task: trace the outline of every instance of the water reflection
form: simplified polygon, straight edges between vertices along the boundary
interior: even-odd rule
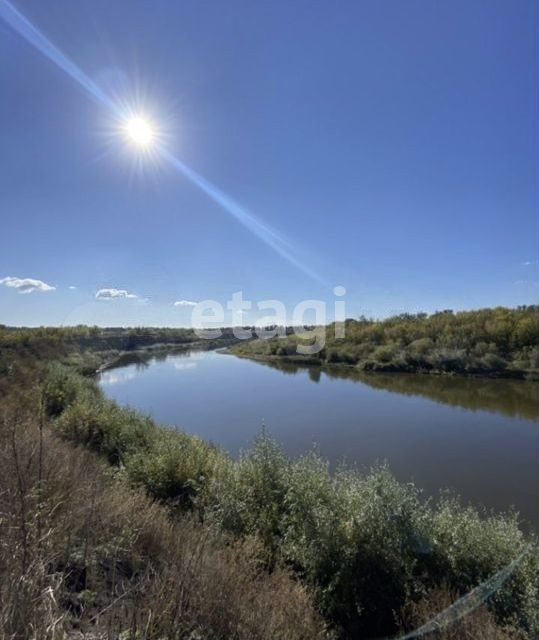
[[[134,379],[137,374],[137,370],[131,370],[123,371],[120,369],[116,369],[112,370],[103,372],[100,377],[100,381],[104,384],[110,385],[114,385],[124,383],[130,380]]]
[[[160,363],[172,358],[174,362],[180,359],[184,359],[188,360],[194,351],[189,349],[183,345],[172,348],[134,351],[130,351],[124,352],[112,360],[104,364],[99,372],[100,378],[103,382],[109,381],[105,374],[112,371],[118,371],[124,368],[136,369],[136,371],[141,371],[148,367],[153,363]]]
[[[390,373],[366,373],[343,367],[307,367],[288,362],[284,363],[273,361],[260,362],[266,366],[279,370],[284,374],[293,375],[307,371],[310,380],[316,383],[320,382],[322,376],[326,376],[330,379],[344,379],[353,380],[367,385],[372,388],[410,396],[421,396],[443,404],[473,410],[485,410],[508,416],[531,420],[539,420],[539,385],[535,382],[519,380],[478,378],[468,378],[453,376],[439,376],[430,374]]]
[[[172,365],[175,370],[180,371],[191,369],[197,366],[197,362],[191,362],[187,361],[189,362],[173,362]]]

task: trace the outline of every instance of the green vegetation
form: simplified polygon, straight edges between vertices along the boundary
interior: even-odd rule
[[[237,355],[256,358],[278,358],[311,365],[348,365],[363,371],[444,373],[468,375],[539,378],[539,306],[523,306],[516,309],[498,308],[456,312],[448,310],[431,314],[403,314],[379,321],[365,319],[347,320],[345,324],[345,338],[336,340],[334,324],[326,328],[326,345],[319,353],[307,356],[297,355],[297,343],[312,344],[313,340],[307,341],[290,333],[284,338],[239,343],[231,349]]]
[[[520,531],[517,515],[481,513],[446,494],[436,501],[425,500],[416,486],[398,483],[385,466],[364,474],[344,467],[331,474],[327,462],[313,453],[292,461],[264,434],[237,460],[197,438],[156,425],[150,418],[106,400],[93,379],[80,375],[92,353],[60,346],[52,363],[50,345],[43,360],[31,336],[23,349],[11,349],[1,405],[0,438],[0,554],[0,624],[5,637],[61,638],[64,630],[78,628],[113,637],[169,639],[220,638],[324,638],[334,634],[347,638],[383,636],[417,625],[439,610],[440,604],[467,592],[503,568],[532,545],[517,569],[489,600],[488,605],[438,638],[457,638],[461,626],[474,637],[532,639],[538,634],[539,559],[537,541]],[[29,364],[29,352],[36,354],[33,368]],[[327,631],[318,611],[334,631]]]
[[[480,515],[475,509],[462,507],[456,498],[447,496],[434,505],[422,500],[418,489],[412,485],[399,484],[384,466],[365,475],[351,469],[341,469],[331,476],[326,462],[313,453],[291,462],[269,438],[262,437],[229,470],[229,476],[219,483],[215,503],[215,516],[223,527],[237,536],[257,534],[273,557],[285,560],[315,591],[318,603],[327,618],[344,628],[348,637],[373,637],[394,632],[391,612],[400,610],[408,600],[418,600],[435,586],[445,585],[461,594],[507,564],[526,545],[514,516]],[[530,556],[521,569],[522,573],[504,586],[491,603],[500,620],[530,631],[537,626],[537,559]]]

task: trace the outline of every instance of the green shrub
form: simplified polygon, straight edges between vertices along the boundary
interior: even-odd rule
[[[487,353],[482,357],[481,362],[482,366],[487,370],[492,371],[504,371],[507,367],[507,362],[501,357],[493,353]]]
[[[408,349],[418,354],[425,354],[429,352],[433,348],[434,344],[433,340],[427,336],[423,338],[419,338],[413,341],[408,345]]]
[[[193,499],[204,491],[208,481],[214,474],[219,466],[229,462],[220,450],[195,437],[180,432],[157,428],[149,450],[136,450],[126,460],[126,470],[130,478],[135,484],[145,487],[152,497],[185,507],[191,507]]]
[[[518,519],[515,514],[483,515],[471,507],[463,507],[455,497],[445,497],[440,502],[431,519],[431,536],[442,551],[448,566],[447,578],[452,587],[461,591],[467,591],[507,566],[527,548],[529,543],[518,526]],[[498,619],[506,624],[515,624],[533,636],[539,632],[539,559],[537,543],[535,539],[529,552],[513,574],[492,597],[491,604]]]
[[[303,567],[308,579],[315,588],[321,606],[326,615],[343,627],[349,636],[390,633],[393,629],[393,620],[387,613],[401,606],[407,596],[418,591],[421,585],[416,583],[414,570],[430,546],[425,537],[426,508],[419,499],[419,492],[411,485],[400,485],[383,466],[364,476],[356,471],[341,469],[331,476],[327,463],[312,454],[294,463],[288,503],[290,507],[285,534],[284,550],[288,559]]]
[[[282,524],[286,507],[285,502],[290,464],[286,456],[273,440],[263,435],[255,440],[251,448],[216,481],[212,494],[217,506],[215,515],[223,528],[237,536],[258,535],[261,539],[274,562],[282,535]]]
[[[44,408],[47,414],[52,417],[60,415],[76,398],[86,394],[94,396],[98,394],[97,389],[92,389],[92,385],[71,369],[58,363],[54,362],[49,365],[46,370],[43,386],[43,392]]]
[[[104,456],[113,464],[119,464],[125,462],[128,457],[136,452],[147,451],[154,437],[155,427],[151,419],[133,410],[118,407],[114,402],[100,398],[95,399],[83,396],[70,404],[57,419],[55,424],[57,432],[74,443],[86,446]]]
[[[373,358],[377,361],[383,363],[389,363],[394,359],[396,355],[396,350],[394,346],[388,345],[384,345],[376,348],[373,353]]]

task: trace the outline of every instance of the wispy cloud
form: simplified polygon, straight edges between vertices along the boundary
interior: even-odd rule
[[[197,305],[197,303],[196,302],[184,299],[180,299],[180,300],[175,301],[173,306],[176,307],[193,307]]]
[[[95,295],[96,300],[97,299],[109,300],[114,299],[138,299],[138,296],[125,290],[121,290],[114,288],[105,288],[99,290]]]
[[[56,287],[49,285],[41,280],[28,278],[21,278],[8,276],[0,280],[0,283],[7,287],[16,289],[21,294],[28,294],[36,291],[47,292],[54,291]]]
[[[528,260],[521,262],[521,266],[531,266],[539,264],[539,260]]]
[[[78,287],[72,285],[67,288],[70,290],[76,290],[77,288]]]

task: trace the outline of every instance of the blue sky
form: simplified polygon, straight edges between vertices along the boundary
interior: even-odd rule
[[[188,325],[192,308],[174,301],[214,299],[225,305],[235,291],[252,301],[280,299],[291,313],[295,304],[308,298],[327,301],[330,319],[336,285],[346,286],[347,315],[385,316],[396,312],[536,303],[539,295],[539,219],[537,114],[539,34],[539,4],[526,0],[380,1],[258,0],[208,1],[17,0],[14,5],[103,91],[152,118],[168,151],[285,239],[289,260],[246,227],[170,163],[147,155],[127,142],[114,114],[0,19],[0,207],[0,322],[15,324]],[[27,279],[38,280],[55,289],[23,283]]]

